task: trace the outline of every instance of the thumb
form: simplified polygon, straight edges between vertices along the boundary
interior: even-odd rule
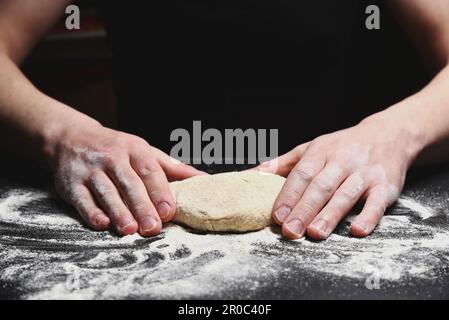
[[[300,159],[306,150],[309,143],[305,143],[296,147],[290,151],[276,158],[262,163],[258,166],[252,169],[257,171],[275,174],[286,177],[297,163]]]
[[[165,173],[169,181],[181,180],[200,175],[207,175],[207,173],[199,170],[193,167],[183,163],[180,161],[168,155],[162,151],[152,146],[153,152],[157,158],[159,164]]]

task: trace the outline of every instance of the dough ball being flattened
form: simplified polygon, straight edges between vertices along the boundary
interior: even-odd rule
[[[271,216],[274,202],[284,183],[285,178],[276,175],[250,171],[244,172],[232,172],[206,176],[198,176],[181,181],[169,183],[176,203],[177,208],[174,222],[186,225],[197,230],[212,231],[244,232],[262,229],[273,222]]]

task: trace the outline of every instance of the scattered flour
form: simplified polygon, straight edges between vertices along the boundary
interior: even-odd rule
[[[9,193],[6,198],[0,200],[0,221],[7,222],[23,221],[25,223],[42,225],[43,224],[50,227],[56,227],[62,225],[74,224],[79,223],[76,219],[73,219],[66,215],[57,214],[59,215],[37,214],[35,211],[30,214],[23,214],[22,210],[17,210],[22,206],[35,201],[48,199],[50,195],[46,192],[32,189],[19,189]]]
[[[419,214],[422,219],[427,219],[435,215],[435,214],[431,208],[426,207],[420,203],[415,201],[415,200],[409,198],[403,197],[398,200],[398,204],[399,204]]]
[[[351,215],[330,238],[323,242],[316,242],[305,239],[286,241],[280,236],[278,228],[267,228],[258,232],[242,234],[199,234],[176,225],[168,224],[161,235],[153,238],[143,238],[136,234],[121,238],[109,232],[93,232],[85,228],[74,215],[67,214],[67,208],[60,208],[46,192],[30,189],[16,189],[0,197],[0,283],[12,283],[19,288],[17,295],[22,298],[37,299],[195,298],[249,298],[267,286],[279,286],[280,274],[300,275],[321,276],[334,279],[348,279],[357,285],[363,286],[367,278],[374,274],[387,283],[399,283],[408,279],[437,279],[446,275],[449,258],[449,227],[426,223],[438,215],[436,211],[410,198],[401,198],[393,214],[385,216],[373,235],[364,239],[351,238],[347,233]]]

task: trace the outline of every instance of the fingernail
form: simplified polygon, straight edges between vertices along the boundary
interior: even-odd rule
[[[104,226],[105,226],[109,223],[109,219],[101,215],[97,215],[99,216],[96,216],[94,221],[95,223],[95,225],[103,227]]]
[[[298,236],[301,236],[303,232],[303,225],[301,220],[297,219],[292,219],[294,220],[289,221],[285,226],[290,232]]]
[[[327,235],[328,224],[326,220],[322,219],[319,220],[311,225],[314,228],[321,232],[325,235]]]
[[[172,209],[170,205],[166,202],[163,202],[158,205],[158,213],[161,219],[164,219],[170,216]]]
[[[126,230],[130,228],[130,226],[134,226],[134,221],[128,220],[130,221],[125,222],[120,226],[119,227],[120,231],[124,232],[123,231],[127,232]]]
[[[157,226],[157,222],[154,218],[150,217],[145,219],[141,222],[141,228],[142,232],[147,233],[145,232],[150,232]]]
[[[360,229],[364,231],[364,233],[369,234],[371,231],[368,226],[368,224],[362,221],[356,221],[358,222],[354,223],[356,227],[357,226]]]
[[[277,219],[279,222],[283,222],[287,217],[290,214],[291,210],[290,208],[286,206],[283,206],[281,207],[275,211],[275,215]]]

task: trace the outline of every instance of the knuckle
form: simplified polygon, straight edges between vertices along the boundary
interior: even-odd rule
[[[328,160],[329,163],[327,164],[324,172],[329,176],[332,177],[336,177],[340,176],[345,173],[346,169],[346,163],[344,162],[332,160]]]
[[[164,196],[164,192],[161,190],[157,188],[157,189],[152,190],[149,192],[150,198],[151,198],[153,203],[158,204],[160,202],[162,202],[165,197]]]
[[[113,150],[110,146],[104,145],[100,147],[94,149],[84,148],[78,147],[74,148],[72,158],[76,161],[78,161],[85,164],[85,165],[94,167],[106,165],[114,160],[114,154]]]
[[[144,146],[142,145],[148,146],[148,142],[144,139],[141,137],[131,134],[122,132],[118,137],[122,143],[126,143],[127,145],[136,146]]]
[[[84,178],[88,171],[84,166],[73,163],[69,163],[68,165],[62,165],[58,166],[55,172],[54,183],[55,181],[55,187],[65,190],[66,189],[80,181]]]
[[[147,161],[138,163],[136,167],[136,170],[139,175],[140,176],[144,178],[153,176],[154,175],[159,171],[157,164],[153,160],[149,160]]]
[[[387,202],[386,204],[385,198],[378,196],[374,196],[370,198],[371,207],[372,207],[377,210],[382,211],[386,211],[387,207]]]
[[[148,215],[150,212],[150,208],[148,202],[147,202],[143,200],[139,200],[141,201],[137,201],[132,204],[132,207],[134,214],[141,216],[144,215]]]
[[[302,165],[295,166],[292,170],[293,175],[294,175],[307,182],[313,181],[312,180],[315,174],[315,172],[312,166],[304,164],[300,164]]]
[[[101,178],[100,179],[98,175],[92,175],[89,179],[89,183],[93,189],[96,195],[102,199],[111,197],[115,191],[112,186],[103,182]]]
[[[355,201],[359,197],[360,191],[360,189],[356,188],[346,188],[340,191],[339,197],[343,198],[344,201],[351,202]]]
[[[325,193],[327,194],[332,192],[334,188],[334,187],[330,182],[328,179],[321,178],[317,178],[312,181],[313,187],[319,190],[320,192]]]
[[[336,205],[329,205],[325,210],[323,217],[326,221],[333,223],[335,223],[335,224],[339,222],[343,216],[344,213],[342,208]]]
[[[293,203],[297,201],[301,198],[301,193],[298,189],[294,188],[295,189],[290,189],[285,191],[283,195],[284,197],[283,201],[289,203]]]
[[[141,147],[149,148],[150,146],[148,142],[144,139],[140,137],[136,136],[133,136],[133,140],[136,146]]]
[[[332,225],[338,224],[340,218],[337,212],[332,210],[329,210],[325,212],[320,219],[326,222],[327,224]]]
[[[301,215],[304,214],[308,216],[309,215],[313,214],[315,211],[315,206],[313,202],[311,202],[307,201],[307,202],[302,203],[299,208],[299,211]]]
[[[101,188],[96,189],[96,197],[103,202],[110,202],[113,195],[111,188],[103,187]]]
[[[373,216],[375,216],[379,213],[384,213],[387,209],[387,208],[386,204],[380,201],[379,202],[373,203],[373,212],[371,212],[372,217]]]
[[[341,212],[336,210],[330,210],[327,214],[326,220],[330,223],[333,224],[335,224],[339,222],[341,218]]]
[[[128,134],[123,132],[118,132],[112,137],[110,145],[112,147],[118,147],[118,148],[122,147],[126,147],[130,144],[131,140],[130,137],[132,136]]]

